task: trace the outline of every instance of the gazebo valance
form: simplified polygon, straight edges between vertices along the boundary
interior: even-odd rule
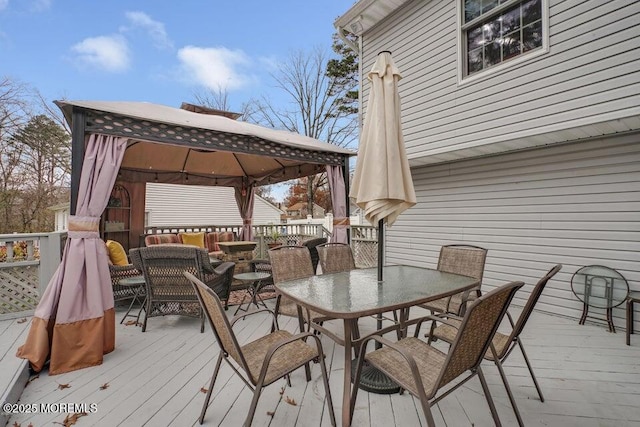
[[[235,186],[271,184],[323,172],[326,165],[346,166],[349,156],[356,155],[352,151],[308,137],[294,133],[272,129],[218,115],[212,115],[143,102],[83,101],[57,101],[70,126],[84,126],[84,132],[74,131],[74,135],[101,134],[128,138],[128,143],[118,180],[133,182],[158,182],[184,184]]]

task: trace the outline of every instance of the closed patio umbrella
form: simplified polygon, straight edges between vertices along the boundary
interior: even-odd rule
[[[363,211],[366,218],[373,224],[378,223],[378,286],[382,286],[383,278],[383,266],[384,222],[390,227],[402,212],[416,204],[416,198],[401,129],[400,112],[400,99],[397,86],[401,76],[388,50],[379,53],[376,61],[368,75],[371,85],[365,118],[358,151],[358,156],[350,196]],[[395,393],[399,387],[371,365],[363,369],[360,383],[360,387],[370,392],[379,393]],[[378,329],[382,328],[380,316],[378,322]]]
[[[359,146],[356,167],[351,190],[349,195],[364,212],[365,217],[373,224],[378,223],[378,280],[382,280],[382,260],[384,221],[390,227],[401,213],[416,203],[416,198],[401,129],[400,114],[400,99],[397,88],[401,76],[388,51],[382,51],[368,75],[371,86],[365,118]]]

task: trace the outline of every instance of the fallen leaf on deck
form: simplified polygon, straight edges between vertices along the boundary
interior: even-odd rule
[[[101,390],[105,390],[109,387],[109,383],[105,383],[99,387],[100,389]]]
[[[208,391],[208,389],[204,388],[203,386],[200,390],[201,392],[206,394]]]
[[[293,406],[297,406],[297,405],[296,401],[288,396],[285,397],[285,402]]]
[[[21,423],[20,425],[17,421],[15,422],[14,423],[12,427],[21,427]]]
[[[26,427],[34,427],[32,423],[28,423],[30,424]]]
[[[66,416],[62,423],[59,423],[55,422],[55,424],[60,424],[64,426],[65,427],[69,427],[75,425],[80,417],[82,417],[88,415],[86,412],[79,412],[81,413],[77,413],[71,414]]]
[[[273,417],[275,413],[276,412],[268,411],[267,411],[267,415]]]
[[[21,324],[26,322],[27,320],[27,318],[23,318],[19,320],[15,323]]]
[[[124,323],[127,326],[135,325],[139,324],[136,322],[138,321],[130,320]]]
[[[58,388],[59,390],[63,390],[67,388],[70,388],[71,387],[70,384],[66,383],[68,384],[58,384]]]
[[[281,395],[283,395],[285,390],[285,389],[284,385],[280,390],[279,393]]]

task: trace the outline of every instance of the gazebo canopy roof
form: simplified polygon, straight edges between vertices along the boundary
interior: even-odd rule
[[[325,171],[325,165],[343,165],[349,156],[356,155],[352,151],[299,134],[267,128],[221,116],[207,114],[143,102],[91,101],[55,101],[72,128],[74,117],[83,118],[85,133],[96,133],[125,137],[129,139],[119,179],[132,182],[163,182],[167,183],[232,186],[272,184]]]

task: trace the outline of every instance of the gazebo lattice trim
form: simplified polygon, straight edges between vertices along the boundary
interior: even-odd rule
[[[128,117],[110,113],[95,111],[87,111],[86,131],[90,133],[98,133],[148,141],[169,143],[196,149],[200,148],[212,151],[221,151],[261,155],[285,159],[302,161],[321,164],[342,165],[344,155],[329,152],[305,150],[300,148],[284,146],[258,137],[240,135],[197,128],[190,128]]]

